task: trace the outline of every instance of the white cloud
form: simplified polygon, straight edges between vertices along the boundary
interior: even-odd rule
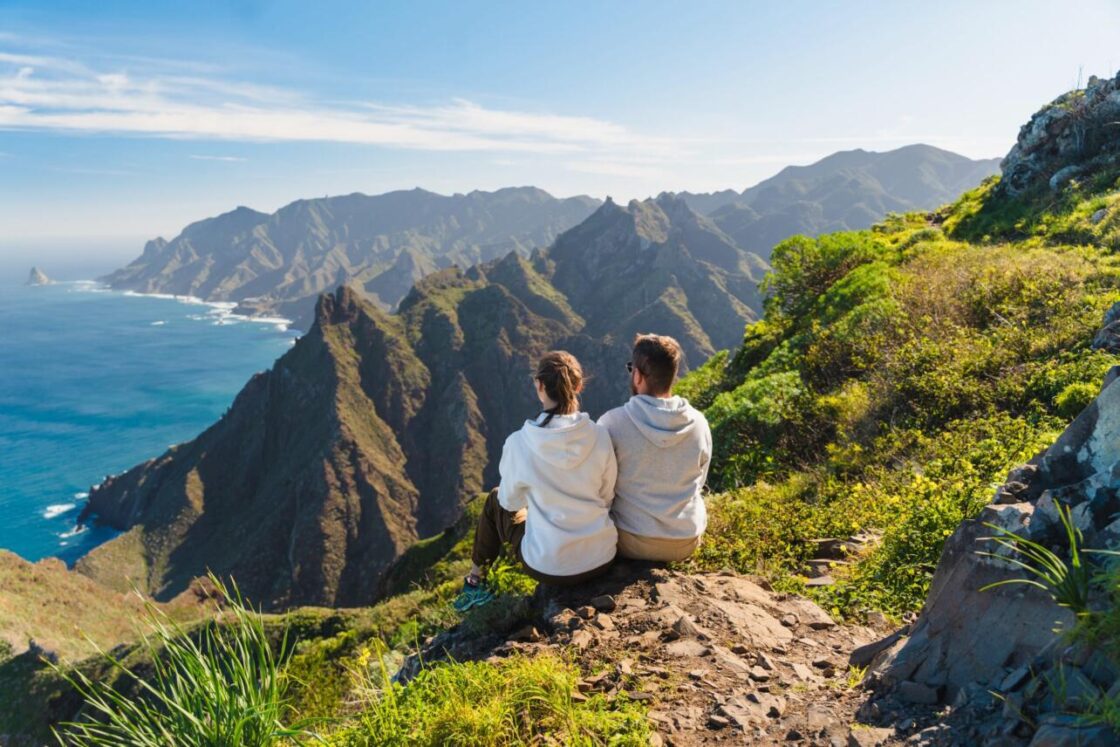
[[[155,73],[132,70],[97,70],[73,60],[0,51],[0,128],[145,135],[169,138],[219,139],[241,141],[326,141],[434,151],[478,151],[580,154],[614,151],[670,154],[677,147],[668,140],[642,136],[618,124],[594,118],[548,113],[491,109],[461,98],[435,106],[400,106],[376,102],[322,103],[296,92],[195,74],[183,75],[170,71]]]
[[[201,154],[192,154],[188,157],[193,160],[225,162],[244,162],[248,160],[247,158],[238,156],[203,155]]]

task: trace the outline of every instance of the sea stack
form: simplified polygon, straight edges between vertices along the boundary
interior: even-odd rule
[[[38,286],[51,284],[54,282],[39,267],[32,267],[25,285],[32,286]]]

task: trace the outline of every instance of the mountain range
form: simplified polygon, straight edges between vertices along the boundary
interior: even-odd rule
[[[693,209],[709,216],[718,227],[744,248],[768,259],[772,246],[793,234],[817,235],[835,231],[864,229],[890,213],[932,210],[946,203],[999,171],[999,158],[975,160],[921,143],[879,153],[860,149],[838,152],[808,166],[788,166],[774,176],[740,193],[729,190],[711,193],[683,193],[679,194]]]
[[[210,301],[237,301],[243,314],[279,314],[299,319],[312,311],[317,296],[348,282],[385,310],[396,306],[419,277],[452,265],[469,266],[517,251],[525,255],[534,248],[550,245],[559,233],[584,220],[600,203],[586,196],[557,199],[540,189],[525,187],[445,196],[419,189],[370,196],[362,194],[299,200],[283,207],[271,215],[245,207],[189,225],[170,242],[160,237],[148,242],[139,259],[101,279],[115,289],[197,296]]]
[[[319,299],[311,328],[270,370],[251,379],[222,419],[198,437],[93,488],[86,511],[126,532],[78,561],[77,570],[116,589],[138,588],[162,600],[173,598],[207,570],[235,576],[245,593],[273,608],[297,604],[354,605],[378,598],[391,565],[415,540],[442,532],[460,515],[460,500],[495,482],[502,441],[539,409],[528,379],[538,356],[550,348],[570,349],[592,375],[582,404],[596,415],[629,395],[624,365],[634,333],[656,330],[679,338],[689,364],[698,365],[716,350],[734,345],[762,307],[756,284],[765,265],[676,197],[666,195],[623,207],[608,200],[581,224],[561,234],[551,247],[524,257],[517,253],[465,270],[450,267],[422,278],[391,314],[349,285]]]
[[[444,196],[418,189],[371,196],[360,194],[295,201],[270,215],[244,207],[190,225],[171,241],[158,238],[148,242],[141,256],[125,267],[100,279],[116,289],[198,296],[210,301],[238,301],[240,314],[280,314],[295,319],[297,328],[308,329],[316,297],[346,282],[382,309],[393,310],[420,277],[453,266],[465,267],[499,258],[513,250],[526,257],[533,249],[550,246],[560,233],[580,223],[601,203],[589,197],[555,198],[540,189],[526,187]],[[707,194],[679,193],[694,211],[705,214],[735,244],[766,259],[773,245],[789,236],[868,227],[891,211],[932,210],[997,171],[998,159],[976,161],[926,145],[913,145],[882,153],[859,150],[836,153],[808,166],[792,166],[741,193],[730,190]]]

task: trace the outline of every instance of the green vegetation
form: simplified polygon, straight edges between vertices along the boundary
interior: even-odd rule
[[[362,708],[353,725],[336,733],[329,744],[350,747],[365,747],[371,745],[507,745],[540,743],[547,734],[548,743],[572,745],[648,745],[649,728],[644,709],[622,697],[610,702],[601,693],[578,699],[574,695],[580,674],[578,668],[554,656],[515,657],[493,664],[482,662],[453,663],[426,668],[405,687],[391,681],[389,670],[378,653],[364,657],[355,675],[363,696]]]
[[[709,538],[691,565],[700,569],[732,568],[765,574],[784,589],[805,590],[799,573],[815,549],[811,539],[871,532],[882,537],[848,565],[834,569],[835,585],[808,592],[837,615],[852,616],[873,608],[897,615],[921,605],[944,541],[961,521],[986,504],[1008,469],[1038,453],[1096,395],[1102,376],[1118,357],[1088,348],[1101,319],[1120,289],[1120,259],[1111,253],[1111,208],[1120,195],[1089,193],[1087,185],[1072,185],[1049,206],[1030,201],[1022,211],[994,195],[992,180],[933,216],[895,215],[870,230],[787,240],[774,249],[764,317],[746,329],[742,346],[726,358],[715,358],[685,378],[680,390],[706,408],[714,439]],[[1114,181],[1099,178],[1091,184],[1111,188]]]
[[[245,605],[235,586],[231,592],[212,576],[224,603],[218,618],[189,632],[152,606],[148,608],[150,630],[141,643],[149,665],[147,672],[131,669],[113,654],[101,652],[115,677],[94,680],[81,670],[56,669],[85,701],[84,720],[63,724],[57,740],[62,744],[147,746],[196,745],[200,747],[269,746],[282,737],[297,738],[306,734],[299,726],[284,726],[290,711],[287,701],[289,679],[284,670],[289,652],[286,635],[274,650],[261,615]]]
[[[645,745],[650,737],[644,707],[623,697],[610,700],[601,695],[578,696],[579,667],[553,656],[486,662],[453,662],[425,667],[407,687],[390,680],[404,655],[431,634],[460,621],[467,630],[490,631],[520,623],[535,584],[507,558],[499,558],[488,574],[498,596],[492,603],[460,617],[449,606],[469,565],[471,534],[482,500],[473,500],[458,525],[409,549],[386,582],[394,595],[369,609],[332,611],[308,608],[285,615],[261,615],[252,611],[235,592],[228,595],[218,619],[187,629],[150,607],[151,630],[138,647],[100,656],[80,667],[54,666],[49,673],[57,697],[59,685],[68,684],[85,703],[83,714],[94,718],[63,725],[59,741],[77,745],[143,744],[244,745],[321,741],[337,745],[396,744],[533,744],[546,735],[572,745]]]
[[[1076,642],[1088,649],[1102,652],[1114,666],[1120,659],[1120,564],[1113,562],[1093,576],[1094,585],[1099,584],[1105,590],[1105,598],[1102,603],[1091,608],[1088,613],[1080,616],[1070,633],[1070,637]],[[1091,702],[1082,717],[1086,722],[1105,725],[1120,730],[1120,692],[1109,690]]]

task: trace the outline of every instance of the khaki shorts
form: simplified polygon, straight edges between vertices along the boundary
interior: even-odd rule
[[[669,562],[687,559],[700,545],[701,537],[683,538],[658,538],[636,535],[619,528],[618,533],[618,555],[634,560],[644,560]]]

